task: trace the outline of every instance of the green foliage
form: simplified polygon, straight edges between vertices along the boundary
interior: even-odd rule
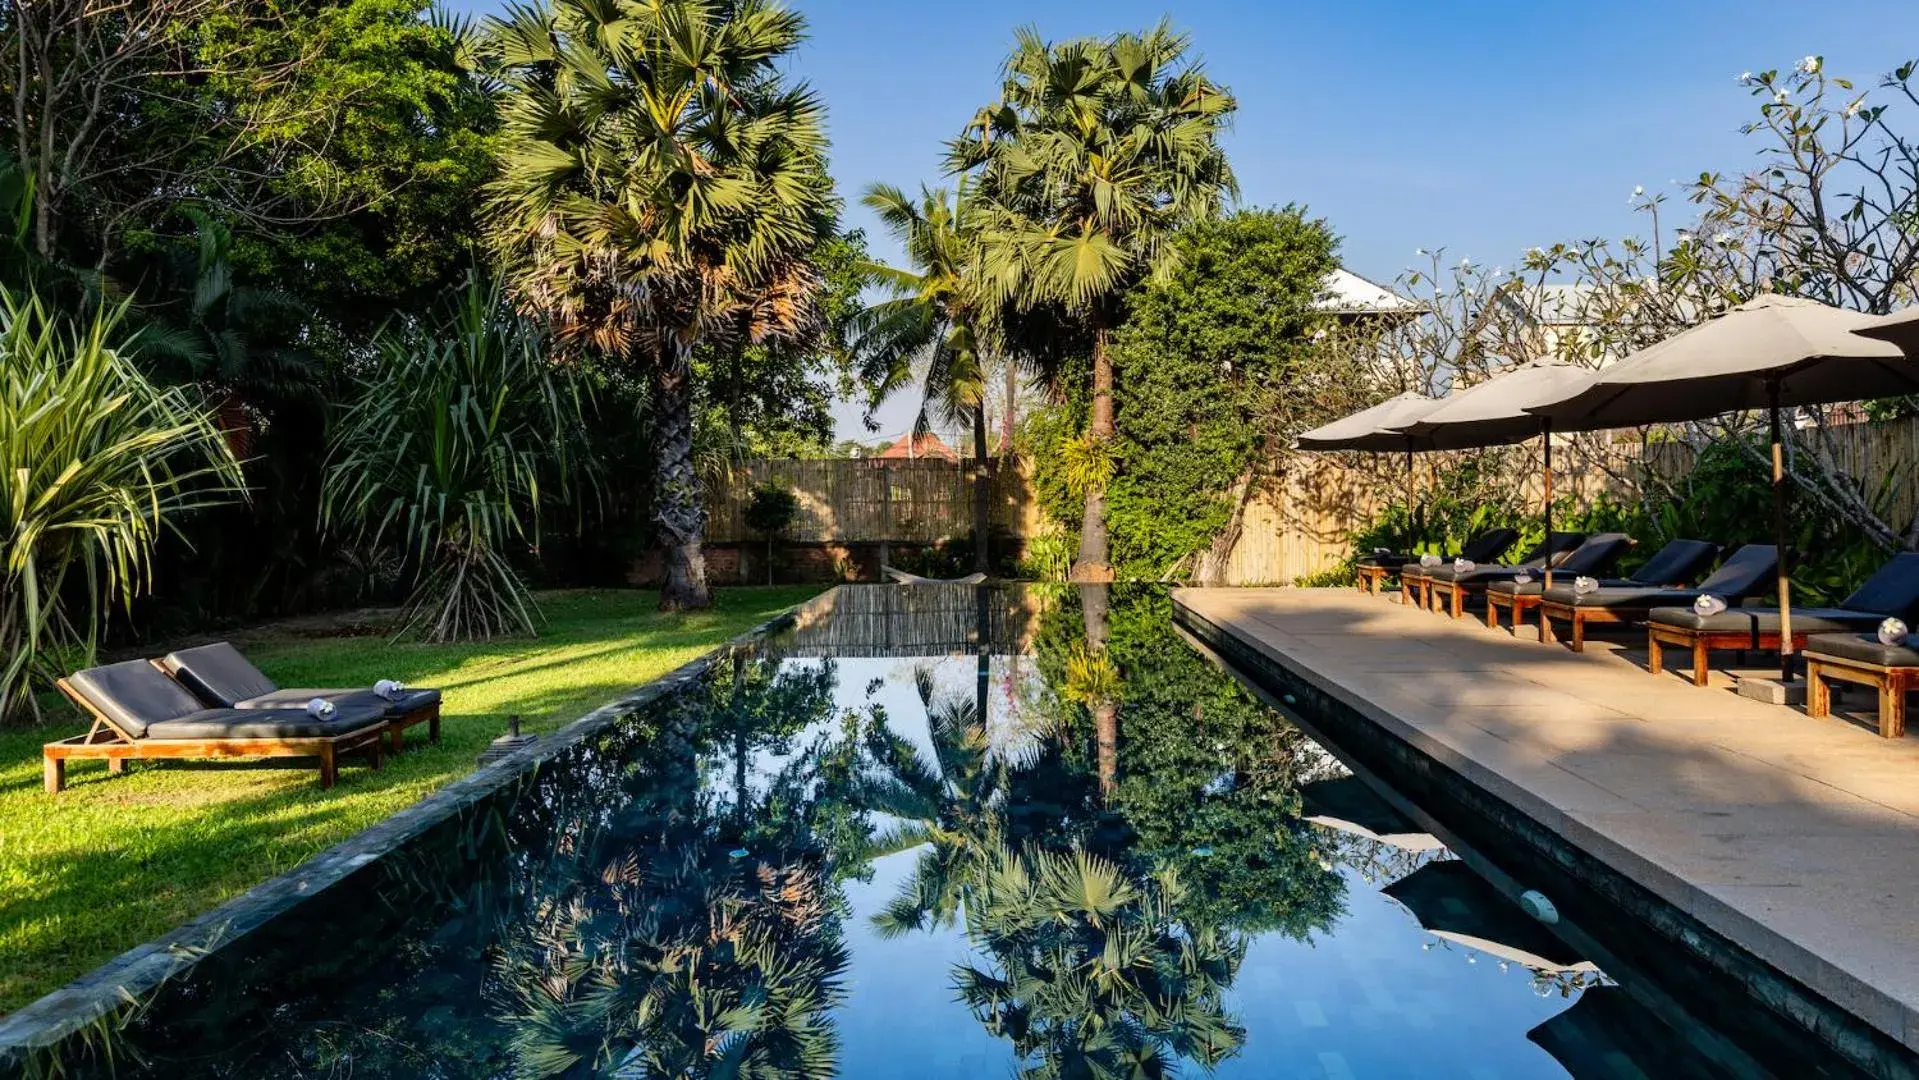
[[[513,541],[537,542],[543,484],[562,496],[592,474],[592,463],[569,458],[569,438],[582,423],[578,391],[569,374],[546,363],[546,337],[537,326],[504,308],[500,293],[471,278],[440,325],[400,330],[381,338],[381,363],[360,384],[335,421],[324,505],[327,524],[376,544],[391,536],[402,544],[420,573],[402,622],[402,633],[417,633],[432,641],[466,640],[535,629],[530,596],[507,559]]]
[[[149,586],[154,543],[188,511],[239,496],[243,489],[237,461],[197,395],[149,383],[112,345],[118,316],[101,311],[80,325],[48,312],[36,297],[0,293],[0,556],[0,720],[38,715],[37,694],[62,673],[91,661],[102,611],[112,601],[125,605]]]
[[[743,512],[743,520],[747,527],[769,538],[776,536],[788,528],[797,517],[799,510],[798,500],[791,488],[773,483],[763,483],[754,488]]]
[[[1128,322],[1115,334],[1112,350],[1116,381],[1125,406],[1119,411],[1118,470],[1109,494],[1114,563],[1122,576],[1155,579],[1177,574],[1229,524],[1236,484],[1245,483],[1256,462],[1295,432],[1297,399],[1310,400],[1316,383],[1341,379],[1342,372],[1326,370],[1310,336],[1320,318],[1312,308],[1324,280],[1335,268],[1335,239],[1325,223],[1291,208],[1245,211],[1185,228],[1171,240],[1172,269],[1130,297]],[[1070,455],[1062,466],[1072,473]]]

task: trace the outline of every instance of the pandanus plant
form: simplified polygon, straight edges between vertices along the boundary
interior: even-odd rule
[[[120,313],[103,310],[79,324],[50,313],[35,296],[0,293],[0,720],[38,716],[37,696],[65,667],[82,666],[92,657],[101,612],[110,602],[128,603],[150,584],[153,548],[178,514],[240,497],[241,470],[201,399],[188,389],[159,387],[148,381],[113,346]],[[76,575],[84,581],[84,591],[71,587]],[[84,608],[67,606],[84,595]]]
[[[379,343],[379,362],[342,409],[331,431],[330,459],[323,495],[323,521],[376,546],[397,539],[416,568],[416,584],[403,610],[400,632],[439,642],[535,632],[537,606],[507,557],[513,544],[537,546],[542,498],[563,497],[593,482],[592,467],[568,449],[581,420],[580,389],[567,370],[548,363],[542,328],[508,308],[498,289],[471,278],[441,326],[412,326],[384,335]]]

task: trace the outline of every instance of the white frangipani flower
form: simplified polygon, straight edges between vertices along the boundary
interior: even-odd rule
[[[1798,66],[1800,71],[1807,75],[1815,75],[1821,70],[1822,60],[1818,55],[1808,55],[1802,59]]]
[[[1643,185],[1635,185],[1632,193],[1634,197],[1642,196],[1645,190]]]
[[[1425,257],[1427,254],[1426,250],[1422,248],[1417,248],[1415,251],[1415,257]]]
[[[1783,89],[1774,92],[1774,103],[1783,105],[1787,103],[1789,99],[1789,93]]]
[[[1741,73],[1737,80],[1742,84],[1749,84],[1753,79],[1753,73],[1749,70]]]
[[[1844,116],[1849,117],[1856,117],[1863,107],[1864,96],[1855,99],[1848,104],[1844,111]]]

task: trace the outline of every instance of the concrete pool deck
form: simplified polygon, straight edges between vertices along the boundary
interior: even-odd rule
[[[1474,616],[1458,621],[1350,590],[1181,589],[1174,601],[1237,642],[1325,692],[1805,986],[1908,1048],[1919,1049],[1919,737],[1888,741],[1847,715],[1815,720],[1796,709],[1739,698],[1722,679],[1709,689],[1692,686],[1685,668],[1654,677],[1622,649],[1592,642],[1584,655],[1487,627]]]

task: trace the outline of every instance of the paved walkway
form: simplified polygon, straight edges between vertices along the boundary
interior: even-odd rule
[[[1889,742],[1846,718],[1812,720],[1801,711],[1742,699],[1723,687],[1696,688],[1681,673],[1653,676],[1615,648],[1576,654],[1467,619],[1459,622],[1349,590],[1186,589],[1176,601],[1325,689],[1715,929],[1908,1046],[1919,1049],[1919,735]]]

